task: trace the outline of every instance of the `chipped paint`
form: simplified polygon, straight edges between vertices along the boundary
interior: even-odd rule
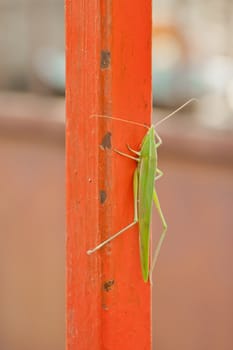
[[[111,149],[111,136],[112,136],[111,132],[107,132],[102,139],[101,143],[100,148],[104,150],[105,149]]]
[[[105,281],[103,285],[103,287],[104,291],[109,292],[112,288],[115,282],[113,278],[112,280]]]
[[[111,55],[110,51],[106,50],[102,50],[101,53],[101,58],[100,63],[101,69],[105,69],[109,68],[111,61]]]
[[[103,204],[104,203],[107,197],[106,191],[102,190],[101,189],[99,195],[100,203]]]

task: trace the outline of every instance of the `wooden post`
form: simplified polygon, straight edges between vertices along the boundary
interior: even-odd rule
[[[151,296],[150,283],[143,283],[140,266],[138,235],[138,226],[134,227],[91,256],[86,255],[86,251],[133,221],[133,199],[132,176],[136,165],[134,161],[120,156],[112,150],[116,148],[127,153],[126,143],[137,149],[146,130],[137,126],[111,120],[90,118],[91,114],[104,114],[119,117],[149,125],[151,118],[151,0],[135,0],[131,2],[123,0],[66,0],[66,45],[67,79],[66,86],[67,126],[66,130],[67,180],[67,350],[98,350],[102,349],[119,350],[134,350],[151,349]]]

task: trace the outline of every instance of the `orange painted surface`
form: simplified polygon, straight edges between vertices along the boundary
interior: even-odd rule
[[[151,349],[151,292],[149,283],[145,284],[141,275],[138,244],[138,226],[130,230],[96,253],[88,257],[86,251],[125,226],[133,220],[133,201],[132,178],[136,163],[118,155],[111,150],[117,148],[127,153],[126,142],[137,150],[145,132],[144,128],[109,120],[88,118],[92,114],[105,114],[120,117],[150,125],[151,111],[151,0],[136,0],[131,4],[122,0],[114,1],[103,1],[67,0],[66,5],[67,87],[66,91],[67,105],[67,127],[66,131],[67,153],[67,350],[131,349],[146,350]]]

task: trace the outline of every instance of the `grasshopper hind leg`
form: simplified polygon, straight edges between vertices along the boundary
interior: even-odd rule
[[[159,241],[156,247],[155,252],[153,257],[151,266],[150,271],[150,281],[152,281],[152,273],[155,266],[157,262],[158,257],[160,252],[161,247],[166,236],[167,228],[167,224],[162,212],[158,197],[158,196],[155,189],[154,188],[153,195],[153,199],[157,210],[161,220],[163,228],[163,230],[159,239]]]
[[[138,222],[134,220],[134,221],[116,233],[104,241],[102,242],[94,248],[93,249],[89,249],[87,252],[88,255],[90,255],[92,254],[116,238],[124,232],[129,229],[137,223]]]
[[[134,203],[134,220],[130,224],[123,228],[119,231],[104,241],[99,244],[94,248],[87,251],[87,254],[90,255],[92,254],[113,240],[132,227],[136,224],[138,223],[138,170],[136,169],[134,173],[133,182]]]

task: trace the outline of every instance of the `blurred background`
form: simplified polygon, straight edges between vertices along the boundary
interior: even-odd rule
[[[233,2],[229,0],[156,0],[153,5],[153,79],[154,121],[158,120],[192,97],[196,97],[200,100],[186,108],[174,118],[159,126],[158,130],[164,142],[159,154],[159,166],[165,175],[157,185],[162,207],[169,226],[167,239],[154,275],[153,302],[153,333],[154,349],[161,350],[233,350],[233,214],[233,55]],[[64,70],[64,3],[59,0],[0,0],[1,17],[0,26],[1,49],[0,72],[0,153],[3,165],[0,174],[1,201],[0,206],[0,275],[1,281],[0,296],[0,348],[5,350],[59,350],[65,348],[65,271],[65,215],[64,98],[65,75]],[[155,213],[153,233],[161,229],[158,218]]]

